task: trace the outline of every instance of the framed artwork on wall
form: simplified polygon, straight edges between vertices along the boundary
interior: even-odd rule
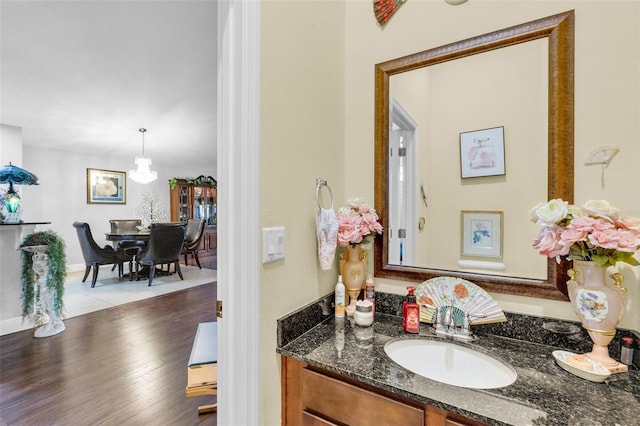
[[[460,133],[460,153],[461,175],[462,179],[477,177],[506,175],[505,162],[504,126]]]
[[[107,170],[87,168],[87,204],[126,204],[126,172]]]
[[[503,254],[503,211],[461,211],[461,233],[462,237],[461,246],[461,256],[474,256],[494,258],[502,258]]]

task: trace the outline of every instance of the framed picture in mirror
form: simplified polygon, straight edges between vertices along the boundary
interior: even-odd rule
[[[502,258],[503,236],[503,212],[499,211],[461,211],[461,233],[462,237],[461,246],[461,256],[471,256],[495,258]]]
[[[460,134],[460,153],[461,175],[462,179],[477,177],[505,175],[505,157],[504,134],[504,127],[496,127],[487,129],[465,132]]]

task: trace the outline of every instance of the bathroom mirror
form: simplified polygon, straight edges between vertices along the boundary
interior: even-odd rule
[[[385,230],[376,240],[374,248],[374,276],[417,282],[444,275],[455,276],[474,282],[488,291],[551,299],[566,300],[567,263],[543,259],[531,245],[538,228],[529,222],[528,211],[538,202],[559,197],[573,204],[574,109],[574,11],[570,11],[377,64],[375,68],[375,205]],[[506,163],[504,169],[488,170],[465,176],[463,168],[466,137],[472,144],[499,133],[504,152],[497,159]],[[464,243],[469,223],[478,218],[493,225],[500,235],[499,250],[490,258],[481,253],[465,252]],[[540,265],[540,270],[528,271],[513,267],[520,262],[526,270],[527,258]],[[450,263],[440,261],[432,254],[439,251],[447,253]],[[399,155],[414,166],[391,163]],[[427,229],[439,230],[439,236],[429,239]],[[451,198],[433,195],[444,188]],[[404,238],[408,230],[418,242]],[[473,113],[468,112],[469,104],[476,105]],[[398,237],[407,244],[397,247]],[[408,152],[414,155],[410,161],[405,159]],[[404,97],[412,91],[413,99]],[[507,67],[520,64],[520,69]],[[489,84],[487,76],[496,81]]]

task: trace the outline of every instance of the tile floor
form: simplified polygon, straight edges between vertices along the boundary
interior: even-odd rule
[[[217,271],[210,269],[200,269],[194,266],[180,266],[185,280],[181,280],[176,273],[169,276],[154,277],[152,286],[148,287],[148,280],[132,281],[118,279],[117,271],[111,271],[109,267],[102,267],[99,272],[98,279],[94,288],[91,288],[91,274],[85,283],[81,282],[84,271],[68,272],[65,289],[64,304],[64,318],[69,318],[120,305],[212,282],[217,280]],[[0,324],[0,336],[18,331],[33,328],[33,322],[28,319],[3,320]]]

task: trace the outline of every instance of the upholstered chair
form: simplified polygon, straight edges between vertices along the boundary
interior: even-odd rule
[[[123,251],[117,250],[108,245],[101,248],[95,241],[93,237],[88,223],[82,222],[74,222],[73,225],[76,229],[79,241],[85,262],[86,269],[82,282],[85,282],[92,267],[93,273],[91,287],[95,287],[100,265],[118,265],[118,275],[122,277],[123,271],[123,262],[129,262],[130,268],[130,274],[132,268],[131,263],[132,257]]]
[[[184,255],[185,266],[188,266],[188,255],[192,254],[199,268],[201,269],[201,265],[198,256],[199,247],[204,234],[204,230],[206,225],[206,221],[202,219],[189,219],[187,222],[185,241],[182,251],[182,255]]]
[[[184,279],[180,268],[179,261],[183,246],[186,232],[184,222],[172,222],[168,223],[155,223],[150,226],[150,237],[147,244],[137,256],[138,265],[149,267],[149,278],[148,285],[151,286],[156,270],[155,265],[160,265],[169,264],[169,270],[172,263],[175,265],[175,269],[182,280]]]
[[[111,229],[111,233],[139,232],[138,227],[142,225],[141,219],[118,219],[114,220],[109,220]],[[125,251],[130,255],[134,255],[145,246],[146,242],[139,240],[122,240],[117,242],[115,248]],[[113,270],[117,267],[114,265]]]

